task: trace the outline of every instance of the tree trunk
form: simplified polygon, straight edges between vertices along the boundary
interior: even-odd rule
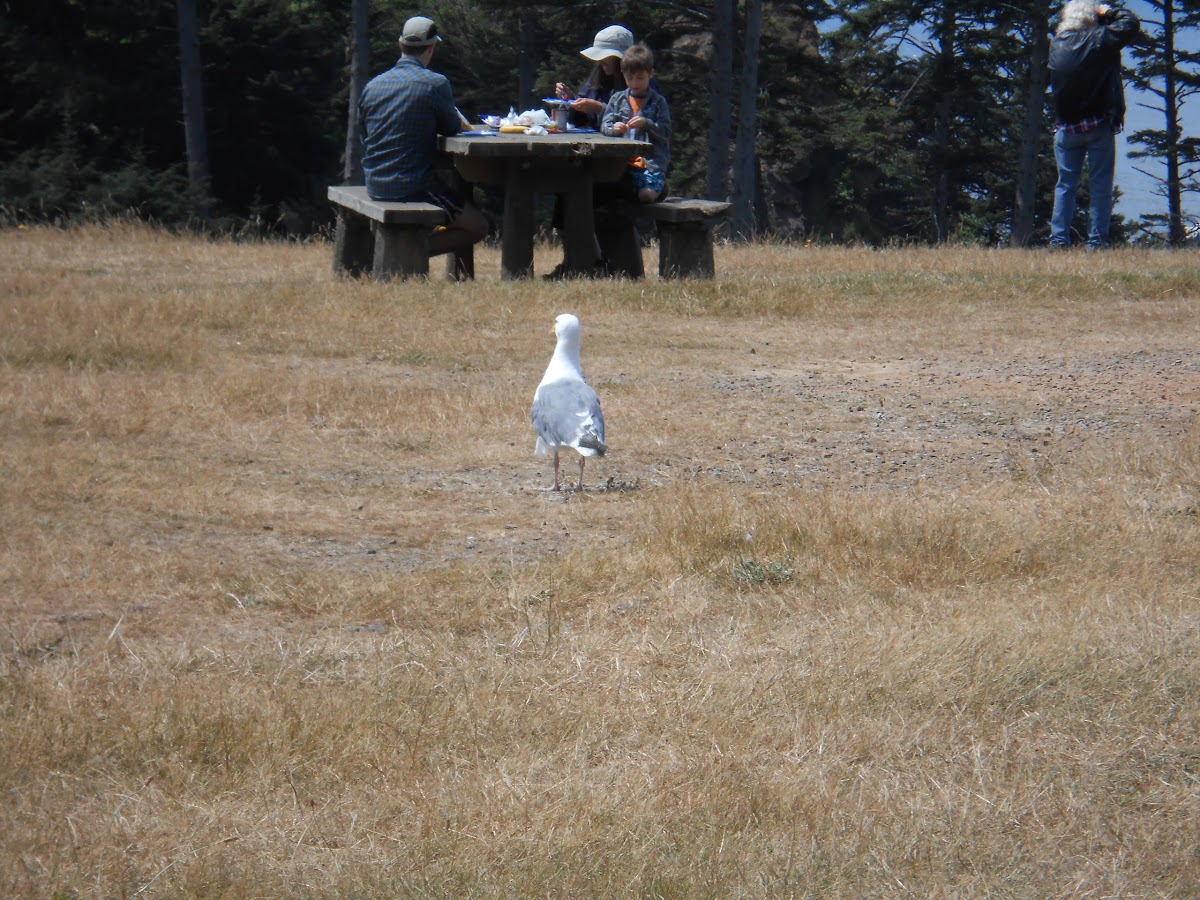
[[[758,76],[758,61],[764,0],[747,0],[743,50],[742,78],[740,87],[733,171],[733,202],[731,225],[733,235],[740,239],[748,239],[755,232],[755,215],[754,204],[757,168],[756,135]]]
[[[177,0],[177,12],[180,50],[180,68],[185,144],[189,182],[197,197],[207,197],[211,175],[207,145],[197,11],[197,0]]]
[[[1011,245],[1015,247],[1027,247],[1034,233],[1040,150],[1044,126],[1045,96],[1049,78],[1048,61],[1050,38],[1049,18],[1046,9],[1040,9],[1034,14],[1031,24],[1033,41],[1028,59],[1029,70],[1026,85],[1024,119],[1014,205],[1011,239]]]
[[[349,185],[362,185],[364,181],[362,162],[363,149],[359,134],[359,100],[368,78],[369,54],[368,26],[369,10],[369,0],[351,0],[351,28],[349,53],[350,59],[347,131],[344,158],[343,181]]]
[[[531,11],[522,13],[519,20],[518,83],[518,112],[533,108],[537,100],[534,96],[534,86],[541,54],[537,39],[537,27],[535,13]]]
[[[954,101],[953,90],[955,65],[954,52],[957,25],[953,13],[944,9],[937,29],[938,53],[934,65],[935,77],[934,82],[939,93],[934,109],[932,160],[933,166],[931,192],[931,213],[934,242],[941,244],[949,239],[949,201],[951,189],[950,156],[951,123]]]
[[[1162,3],[1163,19],[1163,60],[1165,132],[1166,195],[1167,199],[1168,243],[1176,247],[1185,244],[1186,236],[1183,220],[1180,175],[1180,153],[1179,140],[1181,133],[1178,105],[1174,13],[1174,0],[1166,0]]]
[[[734,0],[714,0],[712,27],[712,49],[710,91],[711,102],[708,141],[707,178],[707,198],[724,202],[729,196],[729,151],[732,114],[734,19]]]

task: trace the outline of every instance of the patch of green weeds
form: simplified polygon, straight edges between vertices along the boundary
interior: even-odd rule
[[[750,559],[735,562],[732,571],[732,575],[736,581],[749,587],[782,584],[791,580],[794,574],[790,559],[779,561],[763,563]]]

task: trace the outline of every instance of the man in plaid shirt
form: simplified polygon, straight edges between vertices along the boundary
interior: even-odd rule
[[[458,192],[443,182],[434,169],[438,135],[456,135],[463,127],[447,77],[427,69],[438,43],[442,40],[432,19],[417,15],[406,22],[400,40],[401,56],[393,68],[369,81],[359,98],[359,126],[363,149],[363,166],[368,196],[379,200],[432,203],[445,210],[448,222],[430,237],[431,256],[466,249],[487,235],[488,225],[484,215]]]
[[[1058,173],[1051,227],[1051,247],[1069,248],[1077,193],[1085,157],[1088,163],[1090,198],[1088,248],[1094,250],[1108,247],[1116,157],[1116,135],[1123,127],[1125,104],[1121,73],[1121,50],[1140,34],[1140,22],[1131,12],[1086,0],[1070,0],[1065,4],[1050,50],[1049,64],[1055,112],[1055,151]]]

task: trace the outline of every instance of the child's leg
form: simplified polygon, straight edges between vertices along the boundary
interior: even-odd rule
[[[634,179],[637,189],[637,199],[643,203],[652,203],[657,202],[664,192],[665,186],[665,179],[662,172],[643,170],[634,170]]]

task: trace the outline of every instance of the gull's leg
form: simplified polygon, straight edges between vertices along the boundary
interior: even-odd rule
[[[582,491],[584,466],[587,458],[580,454],[579,461],[579,477],[577,485],[575,489],[578,492]]]
[[[554,448],[553,455],[553,470],[554,476],[553,481],[553,485],[549,487],[539,487],[538,490],[543,491],[561,491],[559,472],[559,466],[560,462],[558,448]]]

